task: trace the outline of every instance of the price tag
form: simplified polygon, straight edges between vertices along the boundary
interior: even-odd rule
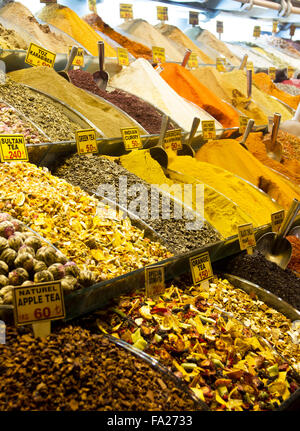
[[[133,19],[133,8],[132,4],[120,4],[120,18],[125,19]]]
[[[272,28],[272,33],[276,33],[277,31],[278,25],[278,21],[273,21]]]
[[[199,25],[199,14],[198,12],[190,11],[189,12],[189,24],[195,26]]]
[[[287,75],[290,80],[293,76],[295,72],[295,68],[291,67],[293,66],[288,66],[287,71]]]
[[[223,21],[217,21],[216,24],[216,29],[217,33],[222,34],[223,32]]]
[[[202,126],[203,138],[208,140],[209,139],[215,139],[216,137],[215,121],[213,120],[203,120],[202,122]]]
[[[259,38],[261,34],[261,27],[259,26],[254,26],[253,32],[253,36],[256,38]]]
[[[240,248],[242,250],[247,250],[248,254],[252,254],[253,252],[253,247],[255,247],[256,243],[254,232],[253,225],[252,223],[242,225],[238,226],[238,233]]]
[[[29,160],[26,146],[24,136],[20,134],[13,135],[0,135],[0,150],[1,162],[20,161],[27,161]]]
[[[190,267],[193,279],[193,284],[196,285],[202,284],[204,282],[208,281],[213,278],[213,272],[211,264],[210,257],[208,252],[204,252],[204,253],[194,256],[189,259],[190,263]]]
[[[254,72],[254,68],[253,63],[254,62],[251,61],[247,62],[246,69],[248,70],[252,70],[250,71]]]
[[[168,21],[168,7],[157,6],[157,20],[164,21]]]
[[[164,265],[156,265],[158,266],[146,267],[145,270],[145,280],[146,292],[146,296],[151,298],[157,296],[161,294],[165,291],[165,282]]]
[[[129,59],[128,50],[124,48],[117,48],[118,64],[122,66],[128,66],[129,64]]]
[[[97,13],[96,2],[96,0],[88,0],[89,11],[90,10],[92,12]]]
[[[239,131],[242,135],[245,131],[249,120],[249,117],[245,116],[240,116],[239,119]]]
[[[166,59],[165,54],[165,48],[154,46],[152,47],[153,61],[156,63],[164,63]]]
[[[87,154],[98,153],[98,149],[96,139],[96,133],[94,129],[83,129],[81,130],[77,130],[75,133],[77,147],[77,151],[79,155],[83,154]]]
[[[225,64],[225,59],[220,57],[216,59],[216,67],[219,72],[224,72],[226,71]]]
[[[77,54],[74,59],[71,65],[78,66],[84,67],[84,49],[82,48],[78,48]],[[72,46],[69,46],[68,50],[70,55],[72,48]]]
[[[124,145],[126,151],[130,151],[130,150],[142,148],[143,146],[140,136],[140,133],[138,128],[122,128],[121,131],[123,139]]]
[[[190,69],[194,69],[198,68],[199,65],[198,62],[197,54],[195,53],[191,53],[188,61],[188,66]]]
[[[29,64],[32,66],[40,66],[53,67],[55,62],[56,54],[41,47],[33,43],[30,43],[25,60],[25,63]]]
[[[277,233],[279,230],[281,226],[285,216],[285,210],[280,210],[276,212],[271,214],[271,220],[272,232],[273,232]]]
[[[171,130],[167,131],[165,136],[164,143],[165,149],[171,149],[174,151],[181,150],[182,148],[182,133],[181,129],[173,129],[175,130]]]
[[[274,81],[276,78],[276,68],[274,67],[269,67],[268,69],[268,73],[272,81]]]
[[[15,326],[21,326],[31,324],[33,325],[35,336],[46,336],[50,333],[51,321],[65,318],[65,310],[63,293],[60,281],[52,281],[54,282],[41,283],[28,286],[20,286],[12,288],[13,297]]]

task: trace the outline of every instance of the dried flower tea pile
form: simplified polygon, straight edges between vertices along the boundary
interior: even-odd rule
[[[33,285],[37,283],[48,282],[56,280],[60,280],[64,293],[67,293],[78,288],[88,286],[85,272],[81,271],[74,262],[68,260],[65,256],[34,233],[27,229],[25,225],[12,217],[7,213],[0,213],[0,304],[12,304],[12,289],[16,286],[20,286]],[[93,281],[93,274],[89,273],[90,285]]]
[[[156,358],[188,383],[198,397],[207,403],[212,410],[249,411],[276,410],[299,386],[295,377],[295,373],[289,362],[277,354],[266,342],[238,320],[223,315],[210,298],[208,292],[203,292],[193,285],[185,291],[173,284],[162,295],[154,300],[137,293],[129,297],[122,297],[116,308],[98,313],[99,317],[97,322],[100,329],[122,339]]]
[[[112,343],[101,335],[91,334],[88,330],[78,327],[69,326],[57,330],[45,339],[34,339],[28,329],[7,327],[6,345],[0,345],[1,364],[0,373],[0,411],[84,411],[93,411],[97,410],[112,411],[188,411],[200,409],[199,405],[183,390],[178,388],[170,378],[153,369],[145,362]]]
[[[13,108],[2,102],[0,102],[0,134],[23,134],[26,144],[33,144],[45,142],[49,142],[49,139],[42,134],[28,121],[27,122],[18,115],[17,111]]]
[[[98,201],[77,187],[71,185],[65,181],[53,176],[47,171],[28,163],[12,162],[8,164],[0,164],[0,211],[5,211],[26,224],[41,235],[57,248],[69,259],[75,262],[86,275],[86,282],[88,286],[91,281],[115,277],[144,266],[169,257],[170,253],[158,243],[152,242],[145,238],[142,231],[132,226],[129,219],[110,212],[108,207],[98,207]],[[93,279],[91,280],[90,270],[93,274]]]

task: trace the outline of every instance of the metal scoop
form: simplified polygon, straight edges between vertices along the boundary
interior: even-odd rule
[[[252,97],[252,70],[247,70],[247,97],[248,101],[245,106],[245,107],[247,110],[251,102],[253,102]]]
[[[157,161],[162,167],[167,168],[168,164],[168,156],[163,146],[165,137],[168,127],[170,119],[168,116],[164,115],[162,119],[162,123],[161,128],[159,139],[157,145],[154,147],[150,148],[150,153],[151,157]]]
[[[108,73],[104,70],[105,49],[103,41],[98,41],[97,45],[98,45],[99,66],[100,70],[93,73],[93,78],[97,85],[99,89],[105,91],[108,83],[109,77]]]
[[[186,143],[183,143],[182,148],[181,150],[178,150],[177,154],[180,156],[188,156],[195,157],[195,152],[193,148],[191,146],[192,141],[198,129],[200,123],[200,119],[196,117],[195,117],[193,121],[190,133],[188,139]]]
[[[282,160],[282,147],[281,143],[277,142],[277,137],[279,129],[281,118],[281,114],[277,113],[274,114],[273,122],[273,126],[272,130],[271,139],[266,142],[266,148],[268,157],[275,160],[279,162]]]
[[[62,71],[58,71],[57,73],[67,80],[70,81],[70,78],[68,74],[70,68],[72,64],[74,59],[76,56],[78,51],[78,47],[74,46],[73,46],[69,55],[67,63],[65,67]]]
[[[252,130],[254,124],[254,120],[253,119],[249,119],[243,136],[242,139],[239,143],[247,150],[248,150],[248,147],[246,145],[246,141],[249,135]]]
[[[279,266],[284,269],[286,268],[290,260],[292,253],[292,245],[285,237],[289,231],[289,230],[297,215],[300,208],[300,202],[295,198],[282,224],[278,233],[270,232],[263,235],[257,242],[256,248],[264,255],[266,259],[277,264]]]

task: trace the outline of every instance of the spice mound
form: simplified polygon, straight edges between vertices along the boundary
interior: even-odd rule
[[[112,28],[106,23],[102,20],[100,16],[94,13],[90,13],[92,14],[87,15],[82,18],[85,21],[95,30],[102,32],[119,44],[124,48],[125,48],[135,57],[141,57],[151,61],[152,58],[152,53],[151,49],[141,43],[135,42],[129,39],[125,36],[119,33]]]
[[[300,311],[300,279],[289,269],[284,270],[274,263],[267,260],[260,252],[256,251],[253,255],[249,255],[242,253],[238,255],[219,262],[217,266],[222,272],[232,274],[250,281],[269,291],[284,300]]]
[[[91,73],[83,70],[71,70],[69,74],[72,83],[78,87],[91,92],[103,98],[121,109],[134,119],[150,134],[160,134],[162,115],[155,107],[136,96],[125,91],[118,89],[111,90],[107,87],[107,91],[100,90],[96,84]],[[170,120],[168,128],[172,129],[176,128]]]
[[[47,4],[37,15],[38,18],[56,27],[69,35],[87,49],[91,55],[98,56],[97,43],[99,41],[103,41],[105,45],[105,57],[116,57],[116,51],[105,41],[100,36],[96,31],[92,28],[71,9],[65,6],[57,4]]]
[[[60,279],[62,288],[65,294],[77,289],[93,284],[95,280],[92,273],[88,273],[90,282],[89,284],[86,275],[79,269],[75,263],[68,260],[65,256],[39,236],[28,229],[24,224],[13,218],[7,213],[0,213],[0,304],[12,304],[12,289],[16,286],[21,286],[33,285],[37,283],[49,282]],[[21,192],[17,197],[17,204],[21,205],[25,198]]]
[[[9,73],[12,79],[20,83],[25,84],[51,95],[66,103],[74,109],[78,111],[103,132],[106,137],[115,137],[120,136],[120,127],[133,127],[133,122],[121,112],[112,106],[87,93],[66,80],[51,68],[45,67],[35,67],[37,68],[23,69]]]
[[[27,43],[23,40],[21,36],[14,31],[15,30],[5,28],[1,23],[0,26],[0,45],[2,49],[19,49],[26,50],[27,48]]]
[[[74,261],[81,270],[92,272],[97,281],[115,277],[171,256],[166,249],[158,243],[148,240],[142,231],[132,226],[128,218],[123,218],[121,214],[111,213],[108,206],[99,206],[99,201],[63,180],[53,176],[46,170],[27,163],[12,162],[8,164],[0,164],[0,182],[8,185],[0,189],[0,210],[7,212],[33,229],[61,251],[68,259]],[[88,284],[90,277],[90,272],[86,276]],[[22,196],[22,200],[19,202],[18,196]]]
[[[288,268],[300,275],[300,240],[297,236],[293,236],[289,235],[291,236],[287,236],[287,238],[292,245],[292,254],[291,259],[288,265]]]
[[[62,141],[74,139],[75,131],[81,128],[80,126],[70,119],[65,113],[62,107],[59,103],[52,101],[47,97],[17,83],[8,77],[5,84],[0,86],[0,96],[3,100],[12,105],[20,112],[32,121],[43,130],[50,139],[54,141]]]
[[[194,226],[194,230],[188,227],[197,220],[194,215],[180,204],[170,200],[170,206],[167,204],[170,198],[170,194],[162,194],[162,191],[146,182],[122,167],[120,164],[103,157],[99,157],[95,156],[89,157],[74,155],[66,160],[55,172],[56,175],[92,193],[97,191],[104,196],[105,184],[109,184],[115,187],[115,192],[111,199],[121,203],[124,190],[127,186],[126,202],[122,203],[123,208],[125,203],[130,212],[135,214],[159,234],[165,241],[169,249],[177,253],[183,253],[206,244],[215,242],[220,239],[218,234],[208,225],[199,220],[199,227]],[[132,197],[131,191],[137,190],[137,188],[142,188],[141,194],[146,198],[142,205],[135,206]]]
[[[199,404],[182,389],[178,387],[169,377],[154,369],[144,361],[120,347],[116,346],[106,338],[101,335],[92,334],[87,330],[77,326],[68,326],[57,330],[45,339],[34,339],[30,332],[12,327],[7,328],[6,345],[0,345],[1,358],[0,383],[0,411],[21,410],[26,411],[101,411],[188,411],[200,409]]]
[[[172,63],[164,63],[162,66],[163,70],[160,75],[179,95],[193,103],[194,103],[204,110],[221,123],[224,128],[238,127],[239,123],[239,115],[230,105],[225,103],[220,99],[199,81],[197,79],[193,74],[184,67],[180,65]]]
[[[221,411],[251,411],[276,410],[284,400],[299,388],[294,370],[285,358],[280,357],[261,337],[234,317],[227,317],[213,304],[214,300],[207,291],[188,284],[180,286],[174,281],[160,296],[154,299],[139,293],[122,297],[113,308],[100,314],[97,321],[99,329],[125,341],[153,356],[173,371],[176,376],[186,381],[198,397],[207,403],[212,410]],[[219,281],[210,284],[210,289],[218,289]]]

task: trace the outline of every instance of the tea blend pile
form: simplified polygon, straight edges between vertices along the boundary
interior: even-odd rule
[[[45,339],[34,339],[28,330],[7,327],[6,345],[0,345],[1,360],[0,375],[0,410],[10,411],[27,410],[49,411],[56,410],[63,411],[94,410],[123,411],[150,410],[165,411],[198,410],[200,405],[186,393],[177,387],[171,379],[154,370],[146,363],[135,356],[118,347],[101,335],[91,334],[88,330],[75,326],[68,326],[54,332]]]

